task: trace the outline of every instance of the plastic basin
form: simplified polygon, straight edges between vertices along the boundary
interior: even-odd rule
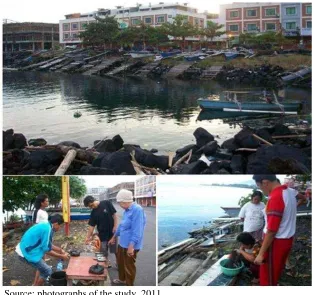
[[[237,268],[227,268],[223,266],[229,261],[229,259],[225,259],[221,261],[220,264],[222,272],[224,275],[232,277],[235,276],[240,273],[240,272],[244,266],[244,264],[241,260],[241,266]]]

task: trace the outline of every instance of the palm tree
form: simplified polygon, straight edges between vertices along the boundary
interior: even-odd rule
[[[200,30],[200,35],[205,36],[207,40],[209,38],[211,43],[215,37],[218,37],[226,33],[226,31],[221,31],[221,30],[224,26],[223,24],[219,24],[211,21],[207,21],[207,25],[206,28]]]

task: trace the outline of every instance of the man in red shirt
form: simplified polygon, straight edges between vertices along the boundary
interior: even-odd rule
[[[253,178],[260,189],[269,197],[265,210],[265,222],[263,242],[259,253],[254,262],[255,264],[260,265],[260,286],[277,286],[281,273],[285,266],[285,263],[291,250],[296,227],[296,223],[297,203],[294,192],[285,185],[281,185],[277,181],[275,175],[254,175]]]

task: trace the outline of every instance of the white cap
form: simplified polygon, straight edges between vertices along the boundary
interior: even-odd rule
[[[121,189],[118,193],[116,197],[117,202],[133,202],[133,195],[131,191],[125,189]]]

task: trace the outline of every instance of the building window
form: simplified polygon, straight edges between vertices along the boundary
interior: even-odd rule
[[[266,9],[265,10],[265,15],[268,16],[276,16],[276,9],[274,8],[268,8]]]
[[[65,31],[69,31],[69,24],[63,24],[63,30]]]
[[[306,28],[310,28],[311,30],[312,26],[312,21],[306,21]]]
[[[172,15],[168,15],[168,18],[172,18]]]
[[[139,20],[141,19],[132,19],[131,24],[134,25],[139,25],[141,21]]]
[[[239,17],[239,11],[230,11],[230,18],[235,18]]]
[[[257,31],[257,25],[255,24],[248,24],[247,27],[247,31]]]
[[[80,29],[82,30],[86,30],[87,26],[87,23],[85,22],[81,22],[80,25]]]
[[[287,7],[286,10],[286,15],[296,15],[296,7]]]
[[[152,18],[150,17],[145,17],[144,20],[145,24],[151,24],[152,22]]]
[[[257,10],[247,10],[247,17],[256,17],[257,15]]]
[[[164,23],[165,21],[165,17],[164,16],[160,16],[158,17],[157,18],[157,23],[159,24],[160,23]]]
[[[286,25],[286,29],[289,30],[295,30],[296,28],[296,22],[287,22]]]
[[[74,30],[78,30],[78,23],[72,23],[71,25],[71,29]]]
[[[307,6],[306,7],[306,14],[311,15],[312,13],[312,7],[313,6],[309,5]]]
[[[237,25],[229,25],[229,31],[234,32],[238,32],[239,30],[239,26]]]
[[[78,34],[77,33],[73,33],[72,36],[73,39],[77,39],[78,38]],[[98,192],[98,190],[95,190],[94,193],[97,194]]]
[[[267,30],[265,31],[272,31],[276,30],[276,24],[274,23],[266,23],[265,29]]]

